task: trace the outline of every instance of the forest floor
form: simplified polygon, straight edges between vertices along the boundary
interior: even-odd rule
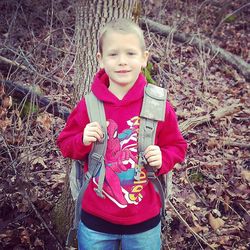
[[[167,38],[145,29],[146,41],[151,53],[152,73],[154,80],[161,85],[167,87],[170,101],[176,110],[181,128],[188,143],[189,147],[185,163],[176,165],[173,178],[174,196],[167,209],[171,219],[168,227],[163,233],[163,249],[237,249],[244,250],[250,248],[250,195],[249,118],[250,111],[249,82],[228,63],[201,47],[197,48],[188,43],[175,42],[171,33]],[[62,118],[56,117],[24,100],[21,102],[10,98],[12,93],[7,93],[0,84],[0,167],[0,249],[58,249],[56,235],[51,220],[51,212],[62,192],[65,175],[65,168],[68,163],[61,155],[56,145],[56,138],[66,122]],[[0,6],[0,81],[9,80],[28,87],[34,91],[54,101],[60,101],[72,109],[74,101],[72,96],[74,68],[75,49],[73,41],[75,19],[73,7],[69,1],[49,0],[32,1],[2,0]],[[222,12],[223,1],[201,1],[197,0],[183,1],[178,0],[158,1],[149,0],[142,3],[142,15],[153,20],[176,28],[177,32],[187,33],[211,42],[240,57],[250,64],[250,7],[237,11],[249,1],[236,0]],[[184,122],[192,119],[201,120],[202,116],[210,119],[185,131]],[[216,111],[228,111],[216,119]],[[236,13],[225,19],[226,14]]]

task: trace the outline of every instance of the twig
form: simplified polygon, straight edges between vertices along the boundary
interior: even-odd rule
[[[227,17],[223,18],[214,30],[211,36],[211,38],[213,38],[215,33],[216,33],[219,28],[223,22],[235,14],[243,9],[248,6],[250,6],[250,3],[248,3],[244,5],[237,9],[231,13],[225,16]]]
[[[24,70],[29,71],[30,71],[30,69],[23,65],[15,61],[7,59],[7,58],[0,56],[0,60],[4,62],[13,66],[18,67]]]
[[[199,39],[195,34],[191,34],[179,33],[175,32],[173,36],[173,39],[182,43],[188,43],[198,48],[203,47],[207,50],[211,50],[212,53],[218,53],[218,57],[219,56],[224,60],[230,64],[239,71],[240,71],[245,78],[245,79],[249,80],[250,78],[250,64],[245,61],[240,57],[229,52],[214,44],[209,41]],[[163,36],[168,36],[172,29],[171,27],[159,23],[151,20],[147,18],[140,19],[140,21],[143,26],[145,26],[146,22],[150,31],[157,33]]]
[[[28,201],[32,208],[38,218],[42,223],[48,232],[57,243],[60,249],[63,250],[63,248],[61,244],[55,235],[52,233],[47,224],[41,215],[36,208],[31,200],[29,195],[25,189],[25,196],[24,198]]]
[[[6,148],[11,161],[13,162],[13,159],[11,153],[7,144],[4,137],[1,135],[0,135],[2,139],[3,143]],[[17,171],[15,166],[13,164],[12,166],[14,170],[15,174],[17,174]]]
[[[193,166],[188,168],[187,168],[185,172],[186,174],[187,180],[189,184],[191,187],[191,188],[196,195],[202,202],[206,207],[208,207],[208,203],[197,193],[192,184],[189,178],[188,171],[190,171],[190,170],[198,168],[200,166]]]
[[[184,224],[188,229],[194,236],[194,237],[199,239],[200,240],[205,244],[211,248],[211,249],[215,250],[215,248],[209,244],[206,240],[196,233],[188,224],[180,214],[177,210],[173,204],[169,199],[168,201],[170,205],[173,209],[179,218]]]
[[[202,2],[198,8],[198,11],[200,11],[200,10],[208,1],[208,3],[212,0],[206,0]]]
[[[224,145],[231,147],[238,147],[244,149],[250,149],[250,144],[248,143],[242,143],[230,141],[226,141],[225,143],[224,141]]]
[[[50,169],[52,170],[43,170],[31,172],[28,174],[36,174],[41,173],[52,172],[65,173],[65,171],[61,170],[54,170]]]
[[[28,57],[24,57],[24,55],[22,55],[24,59],[28,62],[29,62],[30,67],[29,68],[23,65],[23,64],[16,61],[11,60],[6,58],[2,56],[0,56],[0,61],[2,61],[7,64],[9,64],[16,67],[20,68],[31,73],[35,73],[36,74],[43,79],[59,84],[61,84],[63,81],[64,80],[58,77],[54,76],[52,77],[54,78],[50,78],[45,75],[40,74],[30,63],[27,58]],[[50,74],[51,76],[51,73]]]
[[[220,198],[217,200],[220,201],[230,208],[241,220],[242,218],[230,205],[222,199]]]
[[[30,216],[31,212],[23,214],[20,214],[17,216],[13,218],[7,220],[1,223],[0,228],[0,234],[2,233],[3,229],[5,229],[8,225],[19,221],[22,220],[27,217]]]
[[[250,215],[249,211],[247,211],[245,207],[241,206],[243,205],[239,203],[239,204],[244,211],[248,214],[249,217]]]
[[[29,148],[37,147],[50,142],[51,140],[46,138],[44,141],[39,143],[27,145],[28,146],[18,146],[14,145],[16,146],[10,145],[10,148],[19,149],[31,149]]]

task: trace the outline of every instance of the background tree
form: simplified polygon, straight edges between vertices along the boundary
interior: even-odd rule
[[[98,32],[105,23],[115,18],[123,17],[131,19],[134,11],[138,8],[139,4],[139,0],[127,0],[119,1],[111,0],[113,1],[103,0],[105,1],[97,0],[93,1],[89,0],[78,0],[75,7],[76,11],[75,41],[76,49],[76,57],[74,83],[74,88],[76,101],[82,97],[82,95],[88,91],[94,75],[97,71],[98,67],[96,56],[98,50],[97,46],[98,42]]]
[[[248,141],[249,127],[249,97],[250,47],[249,39],[250,27],[250,0],[215,0],[209,1],[143,0],[141,9],[137,7],[133,12],[136,17],[140,13],[147,45],[150,50],[151,75],[157,84],[167,87],[170,101],[176,109],[181,129],[189,144],[189,150],[186,162],[182,165],[175,168],[173,182],[174,194],[173,207],[168,207],[168,212],[172,215],[173,223],[163,238],[163,249],[192,249],[212,248],[239,249],[249,249],[249,219],[250,209],[247,198],[249,186],[249,145]],[[79,74],[82,90],[78,92],[79,97],[73,96],[76,55],[76,11],[75,4],[81,4],[76,0],[21,0],[1,0],[0,8],[0,79],[4,86],[0,87],[0,249],[58,249],[58,243],[51,225],[51,210],[57,203],[65,185],[65,173],[70,164],[61,155],[56,144],[56,138],[63,127],[68,114],[76,102],[89,87],[91,80],[85,80],[86,74]],[[246,70],[241,70],[239,60],[234,64],[221,55],[221,49],[243,59]],[[97,1],[91,3],[83,2],[96,9],[91,15],[98,12],[100,20],[108,18],[96,10]],[[71,214],[69,210],[62,207],[61,211],[65,218]],[[210,48],[208,44],[219,46],[219,52]],[[60,229],[65,227],[59,216]],[[91,69],[83,63],[82,70]],[[85,10],[88,17],[88,6]]]
[[[73,104],[82,97],[84,93],[90,89],[91,82],[95,73],[97,72],[98,68],[96,57],[98,50],[97,46],[98,42],[98,32],[105,23],[116,18],[132,18],[133,12],[137,7],[138,4],[136,0],[110,1],[106,1],[98,0],[94,1],[88,0],[78,0],[75,5],[76,16],[75,35],[76,50],[74,84],[74,97]],[[68,175],[70,168],[70,161],[67,171],[65,189],[60,200],[57,205],[54,211],[55,224],[58,230],[60,238],[63,242],[66,238],[67,232],[72,224],[73,218],[74,204],[71,197],[68,179]]]

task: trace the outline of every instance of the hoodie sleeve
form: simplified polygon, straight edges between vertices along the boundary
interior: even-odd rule
[[[157,129],[158,131],[156,139],[156,144],[160,147],[162,154],[162,166],[157,174],[163,174],[167,173],[172,170],[175,164],[183,161],[184,160],[187,148],[187,144],[182,135],[179,129],[176,115],[174,110],[168,101],[166,105],[166,110],[165,121],[159,124]]]
[[[90,122],[88,116],[87,111],[86,104],[84,99],[82,99],[75,108],[70,115],[64,128],[60,134],[57,140],[57,144],[63,156],[66,157],[77,160],[83,160],[87,155],[90,151],[92,147],[92,145],[86,146],[83,144],[83,132],[86,125]]]

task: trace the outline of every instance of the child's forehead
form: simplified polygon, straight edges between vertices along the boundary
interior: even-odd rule
[[[103,38],[103,44],[105,48],[113,47],[118,45],[122,47],[141,47],[141,43],[139,37],[136,33],[132,32],[124,32],[112,31],[108,31]]]

